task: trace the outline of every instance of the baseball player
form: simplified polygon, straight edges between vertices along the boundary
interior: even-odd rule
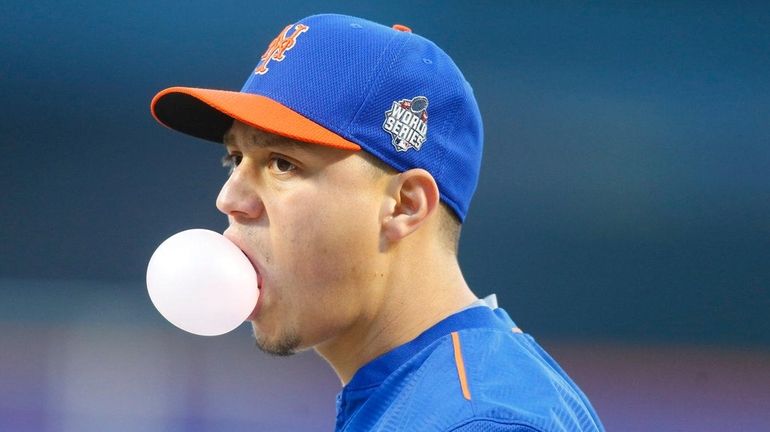
[[[243,250],[259,274],[260,298],[250,319],[260,349],[281,356],[312,348],[330,364],[344,385],[337,399],[336,431],[603,431],[603,426],[587,398],[550,356],[497,305],[494,296],[480,301],[466,283],[457,260],[458,237],[478,180],[482,151],[482,122],[473,91],[449,56],[433,43],[401,25],[388,27],[348,15],[315,15],[286,26],[269,45],[240,91],[174,87],[159,92],[151,103],[152,113],[160,123],[189,135],[224,144],[230,174],[215,203],[230,221],[225,235]]]

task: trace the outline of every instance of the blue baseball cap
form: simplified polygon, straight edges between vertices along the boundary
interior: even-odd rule
[[[399,172],[419,167],[431,173],[438,185],[441,198],[463,222],[478,181],[483,145],[483,130],[481,116],[471,87],[450,57],[432,42],[401,25],[389,27],[359,18],[341,15],[327,14],[310,16],[285,27],[270,44],[239,92],[185,87],[172,87],[159,92],[151,102],[152,115],[163,125],[199,138],[220,143],[234,119],[265,131],[307,143],[355,151],[365,150]]]

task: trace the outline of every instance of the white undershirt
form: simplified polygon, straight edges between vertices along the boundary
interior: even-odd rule
[[[496,294],[494,293],[487,296],[482,299],[478,299],[473,302],[469,305],[459,310],[462,311],[475,307],[481,307],[479,306],[489,307],[490,309],[494,309],[498,308],[498,304]]]

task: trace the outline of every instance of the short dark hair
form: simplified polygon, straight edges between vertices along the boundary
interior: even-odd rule
[[[457,256],[459,249],[459,241],[461,232],[462,224],[455,212],[447,206],[444,202],[440,202],[440,206],[438,216],[440,218],[439,225],[439,229],[444,241],[445,246]],[[394,175],[398,173],[395,169],[391,167],[378,158],[364,151],[359,153],[369,164],[373,176],[378,177],[384,175]]]
[[[440,231],[446,243],[444,244],[457,256],[459,249],[459,242],[462,228],[462,224],[455,212],[444,203],[440,202]]]

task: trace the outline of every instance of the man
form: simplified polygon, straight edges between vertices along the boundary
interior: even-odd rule
[[[493,299],[478,300],[464,280],[457,259],[457,239],[478,179],[482,147],[482,122],[472,90],[450,58],[434,44],[398,24],[391,28],[353,17],[318,14],[285,27],[265,51],[240,92],[174,87],[160,92],[152,101],[152,114],[164,125],[194,136],[225,144],[231,173],[216,202],[230,222],[225,235],[244,251],[259,274],[260,298],[250,318],[259,347],[272,354],[285,355],[313,347],[334,368],[344,387],[337,400],[337,430],[354,431],[595,431],[604,429],[586,397],[531,337],[521,332]]]

